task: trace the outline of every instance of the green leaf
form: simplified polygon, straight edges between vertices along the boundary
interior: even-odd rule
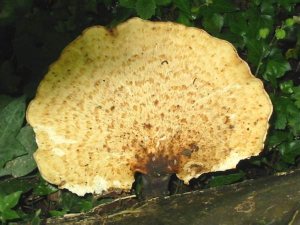
[[[300,111],[296,106],[295,104],[290,104],[285,107],[287,107],[288,117],[288,125],[291,129],[291,130],[295,136],[299,136],[300,134]]]
[[[292,139],[293,138],[291,134],[289,132],[281,131],[275,130],[277,131],[272,132],[269,136],[267,140],[267,145],[269,149],[273,148],[279,145],[284,142]]]
[[[281,83],[280,84],[279,86],[282,92],[286,94],[292,94],[293,92],[293,90],[294,84],[292,80],[287,80],[289,81],[285,81]]]
[[[300,109],[300,86],[295,87],[293,89],[293,91],[294,95],[293,93],[292,97],[295,101],[295,105]]]
[[[152,17],[155,13],[155,11],[156,5],[154,0],[137,0],[136,5],[136,9],[137,13],[140,17],[144,19],[148,19]]]
[[[224,0],[206,0],[205,3],[201,3],[204,5],[200,5],[201,9],[199,11],[199,15],[206,16],[212,15],[214,13],[222,14],[223,15],[227,13],[231,13],[235,11],[237,11],[238,8],[236,4],[235,5],[232,1]]]
[[[182,0],[173,0],[174,5],[178,8],[179,8],[179,10],[185,13],[189,16],[191,12],[191,10],[190,1]]]
[[[260,61],[261,57],[265,57],[266,55],[264,51],[269,49],[269,40],[268,42],[263,39],[258,40],[258,36],[261,28],[266,28],[271,31],[273,28],[273,20],[271,16],[267,15],[262,15],[260,11],[256,7],[252,7],[244,11],[239,11],[232,13],[224,15],[224,27],[229,27],[230,31],[238,36],[239,36],[239,46],[246,46],[248,55],[247,54],[248,60],[252,65],[253,67],[257,67]],[[226,29],[223,33],[229,33]]]
[[[287,118],[286,114],[277,114],[275,118],[275,129],[277,129],[282,130],[286,128],[287,124]]]
[[[291,12],[294,8],[297,2],[298,4],[299,2],[299,0],[278,0],[277,3],[282,7],[289,12]]]
[[[283,160],[288,163],[293,164],[295,163],[295,159],[300,155],[300,140],[296,140],[291,142],[282,144],[279,147],[279,151],[281,154]]]
[[[232,12],[238,9],[237,5],[232,2],[233,1],[223,0],[213,0],[208,6],[207,8],[210,8],[213,12],[224,13]]]
[[[40,177],[40,181],[39,182],[34,188],[33,193],[36,195],[42,196],[44,195],[48,195],[58,191],[58,189],[54,186],[45,181],[44,179]]]
[[[0,213],[0,217],[1,217],[5,220],[11,220],[16,219],[20,217],[16,211],[10,209],[6,209],[6,210]]]
[[[0,212],[3,212],[14,207],[18,204],[19,199],[22,193],[21,191],[16,191],[18,192],[15,192],[4,197],[0,197]]]
[[[215,13],[214,14],[207,17],[204,17],[203,21],[203,25],[205,29],[209,32],[213,34],[219,33],[221,30],[223,26],[224,22],[224,17],[222,15]]]
[[[52,217],[60,217],[65,215],[68,211],[69,210],[60,210],[62,211],[54,210],[50,210],[49,212]]]
[[[156,5],[163,6],[165,6],[171,3],[173,1],[171,0],[155,0]]]
[[[247,42],[248,40],[257,39],[257,37],[261,28],[267,28],[270,30],[274,29],[273,28],[273,24],[274,22],[272,16],[268,15],[261,14],[261,12],[256,7],[252,7],[248,9],[243,13],[244,18],[237,18],[238,22],[239,21],[242,19],[246,20],[247,27],[246,25],[245,30],[246,30],[245,41]]]
[[[228,25],[231,32],[240,36],[244,37],[246,34],[248,29],[248,25],[246,20],[245,13],[243,12],[236,12],[238,13],[230,14],[226,15]]]
[[[263,76],[266,80],[270,81],[274,79],[280,78],[280,77],[284,76],[287,71],[291,70],[291,67],[288,61],[282,58],[283,59],[272,59],[268,60],[265,73],[264,72]]]
[[[280,96],[276,98],[272,98],[272,100],[274,107],[275,128],[278,129],[285,129],[287,125],[291,128],[291,130],[295,136],[296,136],[300,135],[300,119],[299,114],[300,116],[300,110],[296,105],[292,99],[287,97],[281,96]]]
[[[275,11],[274,9],[274,5],[269,1],[262,1],[260,8],[262,14],[274,15]]]
[[[135,14],[135,9],[127,8],[121,8],[117,11],[116,15],[115,15],[113,20],[109,23],[108,27],[112,28],[113,27],[114,27],[120,23],[126,20],[131,16]]]
[[[286,109],[286,106],[291,103],[289,99],[285,97],[275,97],[277,98],[272,98],[273,106],[274,104],[274,109],[275,129],[285,129],[287,125],[287,121],[288,113]]]
[[[0,182],[0,196],[1,194],[5,195],[8,195],[14,192],[21,191],[24,193],[25,193],[33,189],[33,188],[36,184],[36,179],[34,178],[22,177],[24,178],[20,178],[14,179],[16,178],[11,179],[7,179],[3,181]]]
[[[235,182],[239,181],[245,177],[245,173],[241,171],[241,172],[233,174],[220,176],[215,176],[210,180],[208,184],[210,187],[214,187],[226,185],[231,184]]]
[[[286,33],[284,29],[278,28],[277,28],[275,32],[275,36],[277,40],[280,40],[285,38],[286,37]]]
[[[31,225],[40,225],[41,223],[40,215],[41,213],[41,209],[38,209],[35,213],[35,214],[32,220],[31,221]]]
[[[70,192],[63,192],[62,194],[60,206],[63,210],[66,210],[72,212],[86,212],[93,208],[92,200],[92,196],[87,196],[84,198],[77,196],[77,195]]]
[[[248,61],[255,67],[257,67],[260,61],[261,56],[263,59],[265,54],[264,50],[266,45],[264,41],[262,40],[252,39],[248,39],[246,43],[247,51],[248,54],[247,55]]]
[[[120,6],[127,8],[135,8],[135,7],[137,0],[120,0],[119,2]]]
[[[185,13],[181,12],[179,12],[179,15],[177,19],[177,22],[183,24],[187,26],[193,26],[193,24],[190,20],[190,19]]]

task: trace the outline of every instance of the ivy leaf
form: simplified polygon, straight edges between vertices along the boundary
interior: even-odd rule
[[[152,17],[155,13],[155,11],[156,5],[154,0],[137,0],[136,5],[136,9],[137,13],[140,17],[144,19],[148,19]]]
[[[7,161],[4,168],[0,170],[0,176],[11,175],[15,177],[25,176],[31,172],[36,168],[36,164],[34,160],[32,155],[37,148],[35,141],[35,138],[34,133],[31,127],[30,126],[26,126],[21,129],[19,133],[15,138],[11,139],[12,145],[15,146],[12,144],[17,144],[16,148],[17,147],[21,148],[26,151],[25,153],[20,156],[16,155],[12,160]],[[11,148],[10,150],[6,148],[6,151],[11,151]]]
[[[25,98],[21,97],[10,102],[5,108],[0,111],[0,171],[4,164],[9,161],[16,157],[26,154],[26,151],[16,138],[16,137],[20,130],[24,120],[25,114]]]

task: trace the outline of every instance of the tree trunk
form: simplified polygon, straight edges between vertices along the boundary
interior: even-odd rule
[[[50,218],[45,221],[48,224],[82,224],[129,225],[201,225],[257,225],[264,224],[293,225],[300,224],[300,171],[298,170],[287,174],[276,175],[254,180],[250,180],[235,184],[217,188],[214,188],[161,198],[152,199],[144,202],[134,203],[134,200],[129,198],[115,201],[108,204],[99,206],[91,212],[84,214],[69,215],[63,218]]]

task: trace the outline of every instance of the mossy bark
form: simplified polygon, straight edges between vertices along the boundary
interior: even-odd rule
[[[250,180],[243,182],[218,188],[214,188],[161,198],[152,199],[144,202],[134,203],[132,199],[125,199],[116,201],[107,205],[98,207],[91,212],[86,214],[73,215],[63,218],[51,218],[44,222],[48,224],[94,224],[117,225],[166,225],[170,224],[185,225],[187,224],[192,225],[242,225],[276,224],[281,225],[286,224],[293,225],[300,224],[300,171],[295,171],[287,174],[276,175],[255,180]]]

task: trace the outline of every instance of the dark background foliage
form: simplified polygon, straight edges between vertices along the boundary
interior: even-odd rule
[[[300,146],[300,67],[299,59],[300,49],[300,0],[118,0],[1,0],[0,5],[0,218],[3,223],[10,221],[30,221],[34,224],[39,224],[40,217],[65,215],[65,213],[87,211],[94,206],[111,200],[114,196],[99,197],[88,195],[80,198],[66,191],[59,191],[41,178],[36,168],[32,155],[36,148],[33,131],[25,122],[25,112],[27,104],[34,96],[37,86],[47,71],[49,65],[55,61],[64,47],[75,38],[87,27],[94,25],[103,25],[112,27],[129,18],[135,16],[156,21],[172,21],[204,29],[214,36],[227,40],[234,44],[242,58],[248,62],[254,75],[262,79],[274,105],[274,110],[264,151],[260,156],[241,162],[236,170],[203,175],[199,178],[191,181],[191,185],[187,187],[174,177],[169,189],[172,193],[199,188],[204,188],[218,186],[296,168],[299,164]]]

